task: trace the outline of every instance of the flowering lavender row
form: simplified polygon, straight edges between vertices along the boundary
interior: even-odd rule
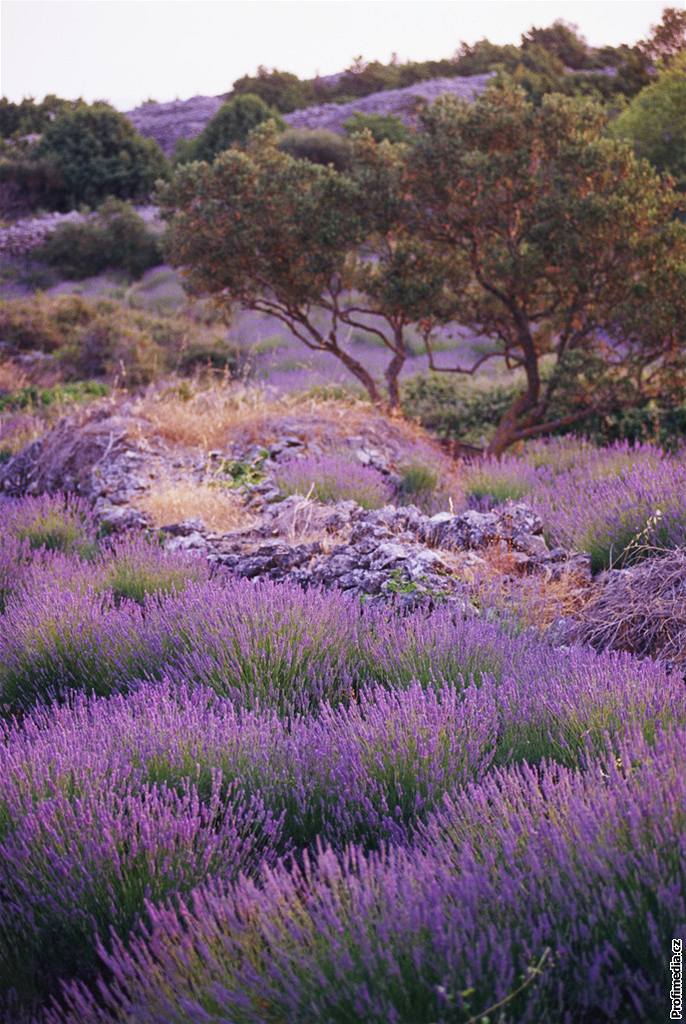
[[[271,712],[241,711],[209,689],[185,688],[170,682],[144,684],[128,696],[76,699],[71,706],[40,708],[19,723],[5,726],[0,758],[0,886],[6,904],[0,936],[0,959],[10,971],[0,980],[8,993],[20,983],[28,993],[75,973],[86,978],[93,963],[93,934],[105,940],[112,925],[125,934],[145,909],[145,903],[214,875],[220,878],[256,867],[255,845],[264,856],[314,849],[320,839],[341,848],[352,841],[374,848],[384,840],[403,845],[441,802],[473,781],[485,778],[491,765],[554,756],[573,765],[634,724],[649,737],[686,719],[684,690],[657,668],[640,672],[631,658],[599,657],[581,651],[573,672],[563,679],[551,675],[534,689],[535,665],[525,678],[481,679],[481,686],[426,688],[417,683],[401,690],[376,687],[362,691],[358,702],[336,708],[324,704],[318,715],[287,721]],[[220,834],[231,824],[227,853]]]
[[[542,519],[547,537],[551,542],[572,549],[589,552],[594,571],[640,557],[649,546],[680,547],[686,543],[686,516],[683,503],[686,469],[681,458],[668,456],[650,444],[632,446],[623,441],[603,450],[575,439],[560,439],[533,444],[521,455],[485,460],[469,468],[466,473],[465,492],[469,501],[477,506],[511,498],[529,500]]]
[[[666,942],[685,930],[684,881],[686,692],[681,679],[653,662],[583,648],[555,649],[532,634],[512,635],[494,624],[446,610],[400,614],[392,607],[367,607],[341,593],[211,575],[205,561],[165,552],[153,540],[100,538],[88,508],[76,500],[41,498],[7,504],[0,550],[0,837],[0,1017],[19,1024],[311,1021],[464,1022],[487,1015],[503,1024],[549,1020],[568,1024],[661,1019]],[[623,449],[614,453],[612,485],[633,479]],[[676,464],[656,461],[653,473],[678,481]],[[607,464],[589,452],[587,474],[602,477]],[[550,471],[542,448],[538,494]],[[45,1010],[67,985],[67,1003]]]
[[[26,710],[33,702],[65,697],[74,690],[105,695],[137,686],[140,680],[167,677],[178,683],[206,686],[244,708],[273,708],[283,715],[310,713],[323,704],[351,703],[364,687],[377,683],[392,688],[406,687],[416,680],[426,687],[463,686],[491,677],[517,687],[513,704],[534,694],[541,710],[571,695],[605,687],[609,678],[627,690],[626,678],[636,678],[636,696],[662,674],[659,669],[582,650],[559,653],[537,639],[509,636],[491,623],[455,617],[446,611],[400,617],[391,609],[366,609],[345,595],[265,582],[257,583],[229,578],[187,583],[184,591],[117,602],[110,593],[95,590],[78,569],[61,584],[56,577],[54,558],[48,576],[39,574],[26,598],[11,602],[4,616],[0,640],[0,699],[6,710]]]
[[[79,984],[68,987],[69,1010],[48,1013],[49,1024],[189,1024],[232,1021],[395,1022],[464,1022],[496,1011],[502,1024],[617,1022],[621,1024],[665,1019],[669,981],[666,950],[686,929],[686,832],[686,778],[683,771],[684,730],[657,736],[653,747],[634,734],[614,753],[580,775],[552,764],[539,773],[525,767],[500,773],[445,804],[417,843],[367,856],[354,847],[340,854],[327,848],[300,867],[266,869],[259,882],[215,883],[198,889],[187,903],[170,902],[150,909],[150,922],[142,936],[100,952],[109,975],[95,996]]]

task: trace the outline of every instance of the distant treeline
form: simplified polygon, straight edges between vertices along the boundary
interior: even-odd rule
[[[366,62],[359,56],[342,75],[302,80],[292,73],[260,67],[254,76],[244,75],[235,82],[229,96],[246,93],[260,96],[266,103],[283,113],[325,102],[343,103],[381,91],[400,88],[437,77],[471,76],[500,70],[509,73],[534,98],[553,91],[569,94],[594,94],[603,99],[621,95],[632,97],[649,83],[655,62],[665,55],[665,31],[655,37],[666,23],[669,36],[683,32],[683,12],[668,9],[649,39],[634,46],[624,44],[599,48],[591,47],[574,26],[558,20],[546,28],[533,27],[521,37],[520,44],[497,45],[484,38],[472,45],[463,42],[452,57],[441,60],[400,62],[395,54],[387,65],[378,61]]]

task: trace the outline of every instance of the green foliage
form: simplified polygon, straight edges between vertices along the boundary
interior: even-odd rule
[[[673,60],[686,52],[686,10],[666,7],[663,11],[660,23],[652,27],[651,33],[648,39],[639,44],[638,50],[653,64],[669,65]]]
[[[423,462],[413,461],[401,467],[400,473],[401,479],[400,488],[400,498],[404,502],[420,501],[430,496],[438,489],[439,479],[437,471],[432,467]]]
[[[57,115],[73,108],[83,102],[65,100],[53,95],[46,95],[43,101],[38,102],[33,98],[25,98],[19,103],[12,102],[5,97],[0,97],[0,137],[5,139],[11,136],[20,136],[42,132],[52,121]]]
[[[35,386],[27,386],[5,394],[0,394],[0,413],[11,411],[28,410],[48,408],[54,405],[66,405],[106,396],[109,392],[108,386],[104,383],[93,381],[78,381],[72,383],[58,384],[48,388],[42,388]]]
[[[242,460],[223,460],[220,464],[214,481],[233,488],[258,484],[264,479],[265,475],[263,468],[264,462],[269,455],[265,449],[256,460],[249,462]]]
[[[26,541],[31,549],[41,549],[69,554],[75,554],[86,559],[94,557],[98,549],[91,537],[85,521],[80,521],[79,516],[52,508],[38,515],[26,524],[15,529],[18,539]]]
[[[162,262],[162,250],[159,238],[151,231],[129,203],[109,198],[102,206],[94,219],[76,223],[72,222],[61,224],[35,252],[36,257],[58,270],[65,277],[76,280],[85,278],[109,269],[121,269],[136,279],[148,269]]]
[[[148,383],[164,372],[193,370],[200,363],[211,362],[234,369],[238,364],[238,355],[222,335],[201,327],[184,317],[156,317],[126,308],[115,302],[104,300],[90,303],[78,296],[54,298],[38,297],[29,301],[15,300],[0,303],[0,334],[8,346],[10,354],[29,351],[52,352],[67,381],[102,378],[135,386]]]
[[[275,69],[270,70],[260,65],[256,76],[244,76],[233,82],[233,94],[237,96],[248,94],[259,97],[263,102],[282,113],[288,113],[316,102],[314,90],[311,83],[301,81],[297,75]]]
[[[522,36],[522,48],[525,52],[529,47],[536,46],[544,48],[549,54],[553,55],[565,66],[576,70],[593,67],[595,63],[589,52],[589,48],[585,39],[579,35],[577,26],[568,24],[558,18],[552,25],[546,28],[540,28],[532,27],[527,33]]]
[[[269,120],[274,121],[279,129],[285,126],[277,111],[268,105],[258,96],[247,93],[229,100],[220,108],[205,127],[199,136],[190,141],[184,140],[177,150],[176,157],[177,164],[196,160],[213,161],[217,155],[232,146],[245,144],[251,132],[259,125]]]
[[[397,380],[408,352],[404,333],[410,324],[440,306],[432,260],[422,248],[397,227],[397,216],[403,202],[403,147],[374,143],[369,135],[336,142],[350,146],[352,163],[347,172],[295,158],[281,150],[272,126],[257,128],[246,151],[226,150],[212,165],[196,164],[182,166],[158,197],[168,224],[168,251],[171,264],[184,267],[186,285],[192,295],[212,294],[221,308],[241,306],[278,317],[310,349],[328,352],[343,362],[377,405],[384,401],[378,382],[349,348],[352,330],[366,326],[358,318],[366,313],[372,315],[377,337],[391,352],[384,374],[391,404],[398,405]],[[332,328],[323,327],[331,317]]]
[[[287,129],[280,138],[278,145],[280,150],[297,160],[306,160],[312,163],[327,166],[331,165],[338,170],[342,171],[349,167],[351,160],[351,151],[350,146],[346,139],[335,133],[324,129],[311,130],[307,129]]]
[[[357,111],[343,123],[344,131],[350,136],[368,130],[376,142],[389,141],[393,143],[402,143],[410,140],[410,131],[401,119],[392,115],[368,114]]]
[[[648,159],[659,171],[670,173],[682,188],[686,188],[686,52],[677,57],[663,69],[655,81],[636,96],[628,107],[613,124],[612,129],[614,135],[629,142],[638,156]]]
[[[432,373],[420,373],[407,378],[402,382],[402,410],[408,418],[417,420],[426,428],[440,437],[478,446],[485,444],[491,438],[498,423],[520,390],[518,385],[497,383],[475,387],[471,380],[457,376]]]
[[[686,325],[686,298],[680,285],[686,253],[686,232],[672,221],[681,204],[677,196],[625,146],[606,138],[604,112],[595,103],[558,96],[545,96],[538,107],[526,101],[522,91],[505,84],[488,90],[471,105],[443,96],[422,115],[423,129],[409,155],[415,199],[415,225],[422,238],[445,255],[447,275],[455,300],[449,317],[480,335],[498,338],[498,347],[483,358],[499,358],[526,371],[526,386],[503,416],[490,444],[494,454],[518,439],[571,425],[609,402],[619,389],[624,400],[640,405],[642,368],[650,364],[653,377],[680,379],[684,366],[675,356]],[[657,335],[643,339],[646,307],[657,310],[666,289],[670,297],[669,320],[659,327],[669,327],[669,345]],[[547,380],[542,379],[545,360],[551,363]],[[567,410],[559,414],[561,395]]]
[[[62,193],[54,196],[55,208],[75,207],[82,203],[96,205],[108,196],[124,199],[143,199],[149,196],[156,180],[166,174],[167,162],[157,143],[139,136],[127,118],[106,104],[83,105],[63,113],[47,126],[35,150],[35,157],[58,166],[63,185]]]

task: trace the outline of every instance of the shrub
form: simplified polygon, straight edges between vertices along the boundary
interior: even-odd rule
[[[183,140],[177,149],[176,158],[177,163],[199,160],[212,162],[217,155],[232,146],[245,144],[252,130],[267,120],[273,121],[280,130],[284,124],[277,111],[271,107],[258,96],[247,93],[235,97],[224,103],[198,136],[191,141]]]
[[[483,445],[492,435],[499,420],[512,401],[516,393],[516,387],[498,384],[482,385],[477,388],[470,382],[434,373],[415,374],[405,379],[401,388],[403,413],[409,417],[417,420],[426,428],[442,437],[476,445]]]
[[[88,301],[76,296],[63,296],[56,299],[38,297],[31,300],[12,300],[0,304],[0,331],[11,352],[40,351],[55,353],[65,376],[71,379],[106,377],[133,385],[149,383],[161,372],[172,370],[193,370],[201,363],[212,363],[232,369],[238,368],[239,353],[215,330],[197,325],[188,317],[159,317],[126,308],[111,300]]]
[[[45,130],[34,152],[37,158],[58,166],[63,185],[63,196],[56,196],[53,206],[60,208],[67,206],[75,207],[82,203],[94,205],[111,195],[123,199],[143,199],[149,196],[156,180],[166,173],[166,159],[156,142],[138,135],[126,117],[105,104],[84,105],[60,114]]]
[[[504,503],[508,499],[517,501],[530,493],[537,479],[536,471],[523,459],[503,458],[499,460],[491,459],[479,460],[467,465],[463,477],[463,485],[465,496],[469,502],[478,505],[491,505]]]
[[[611,126],[614,135],[631,143],[638,155],[647,159],[661,172],[670,174],[675,178],[682,189],[686,190],[686,51],[661,70],[657,78],[637,95]]]
[[[376,142],[389,141],[393,143],[401,143],[409,141],[411,133],[401,119],[393,115],[367,114],[357,111],[342,124],[346,134],[351,135],[368,130]]]
[[[489,1017],[495,1005],[503,1021],[531,1024],[544,1020],[613,1020],[620,1024],[660,1019],[670,974],[664,951],[681,931],[686,912],[682,830],[686,815],[686,792],[682,767],[683,731],[659,737],[653,748],[634,735],[604,756],[596,769],[579,775],[551,765],[536,773],[525,767],[470,787],[461,799],[447,802],[419,846],[366,856],[354,848],[338,855],[328,848],[301,866],[266,872],[260,885],[207,886],[180,908],[171,904],[151,910],[151,933],[102,955],[117,981],[100,987],[98,1000],[80,985],[69,988],[67,1012],[50,1014],[51,1024],[121,1024],[137,1016],[156,1024],[212,1019],[277,1019],[322,1021],[464,1021]]]
[[[344,170],[350,165],[351,153],[350,147],[346,139],[330,131],[323,129],[294,129],[286,130],[281,136],[278,143],[279,149],[296,159],[303,160],[324,166],[331,165],[338,171]]]
[[[613,565],[622,565],[646,556],[649,546],[680,547],[686,543],[686,509],[683,502],[685,469],[675,460],[644,460],[616,475],[595,477],[591,474],[571,471],[559,475],[547,485],[536,489],[532,504],[543,520],[547,535],[558,543],[578,550],[589,551],[594,571]]]
[[[110,392],[107,385],[93,381],[80,381],[72,383],[55,385],[51,387],[43,388],[31,385],[0,395],[0,414],[7,411],[41,409],[49,408],[54,405],[74,404],[105,396]]]
[[[429,506],[436,493],[439,486],[439,474],[435,468],[420,461],[410,461],[400,468],[399,504],[415,504],[422,508]]]
[[[314,101],[314,92],[311,83],[301,81],[296,74],[260,66],[255,76],[244,75],[233,83],[232,91],[236,96],[248,95],[260,97],[269,106],[283,113],[287,113],[306,106]]]
[[[78,498],[58,496],[29,497],[13,503],[4,509],[4,529],[12,536],[27,543],[32,550],[54,551],[89,558],[96,553],[95,537],[96,527],[92,512],[86,502]]]
[[[136,794],[123,785],[118,792],[111,782],[96,789],[89,787],[74,802],[61,793],[25,813],[0,844],[0,878],[5,901],[0,939],[0,984],[3,994],[13,990],[25,998],[48,996],[58,980],[76,974],[86,979],[98,963],[94,940],[107,941],[112,926],[124,935],[145,912],[146,900],[158,901],[166,895],[186,891],[215,875],[237,878],[242,871],[254,870],[278,834],[278,827],[257,801],[245,803],[235,794],[227,799],[220,795],[218,778],[207,805],[202,804],[194,787],[186,785],[179,794],[164,787],[141,787]]]
[[[115,602],[130,599],[142,605],[148,595],[163,595],[179,593],[191,582],[203,582],[209,578],[209,568],[206,561],[192,556],[168,552],[150,539],[136,537],[118,542],[103,557],[99,572],[101,576],[101,586],[113,595]]]
[[[363,508],[378,508],[391,502],[392,488],[379,471],[338,455],[325,457],[315,456],[291,460],[279,466],[275,474],[276,482],[283,494],[311,495],[319,501],[329,503],[347,500],[354,500]]]
[[[60,225],[34,253],[36,257],[60,271],[63,276],[74,279],[82,279],[109,269],[121,269],[136,279],[148,269],[162,262],[161,242],[147,227],[143,220],[128,203],[111,199],[104,203],[95,219],[76,223],[70,222]]]

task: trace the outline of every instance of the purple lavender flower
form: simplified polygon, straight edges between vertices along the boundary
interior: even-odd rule
[[[290,460],[279,466],[275,474],[276,483],[284,494],[310,495],[322,502],[331,503],[346,500],[353,500],[366,509],[378,508],[391,502],[393,495],[393,488],[379,471],[340,455],[312,456]]]
[[[150,908],[150,930],[100,953],[114,981],[102,986],[97,1000],[81,985],[71,985],[66,996],[70,1010],[48,1014],[49,1024],[122,1024],[133,1019],[149,1024],[234,1020],[385,1021],[464,1021],[502,1003],[499,1017],[508,1024],[613,1020],[623,1024],[660,1019],[669,985],[665,951],[686,926],[685,830],[673,827],[686,819],[686,777],[683,771],[684,730],[658,735],[652,746],[634,734],[581,775],[552,764],[537,773],[527,767],[500,773],[469,788],[460,799],[447,801],[418,844],[366,856],[354,848],[338,855],[327,849],[301,866],[266,871],[259,884],[246,881],[237,886],[210,885],[195,892],[187,905]]]

